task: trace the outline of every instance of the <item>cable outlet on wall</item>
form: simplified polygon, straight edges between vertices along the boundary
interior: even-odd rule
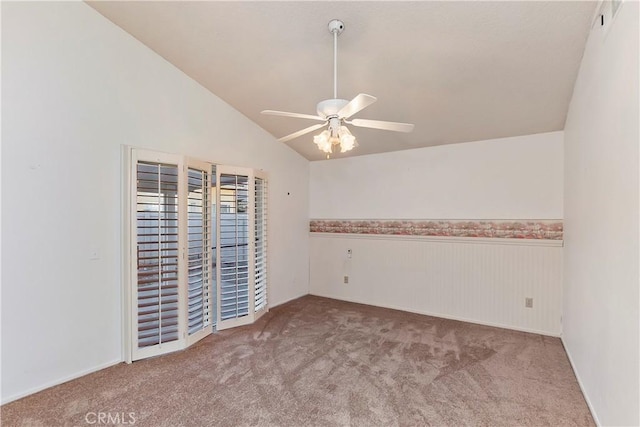
[[[532,308],[533,306],[533,298],[529,297],[526,297],[525,300],[525,307],[528,308]]]
[[[349,276],[345,275],[343,278],[343,282],[344,284],[348,284],[349,282]]]

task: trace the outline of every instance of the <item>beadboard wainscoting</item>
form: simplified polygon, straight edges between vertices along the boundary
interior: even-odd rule
[[[513,238],[370,234],[361,234],[311,231],[310,236],[310,293],[314,295],[489,325],[555,336],[561,333],[562,283],[562,240],[537,237]],[[533,308],[525,307],[525,298],[533,298]]]

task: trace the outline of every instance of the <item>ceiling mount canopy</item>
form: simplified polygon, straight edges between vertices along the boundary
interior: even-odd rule
[[[378,98],[363,93],[359,94],[350,101],[338,98],[337,91],[337,44],[338,36],[346,29],[342,20],[334,19],[328,23],[328,30],[333,35],[334,53],[333,57],[334,65],[333,69],[334,73],[333,98],[321,101],[316,106],[317,115],[312,115],[271,110],[265,110],[260,113],[265,114],[321,121],[324,123],[314,125],[280,138],[279,141],[285,142],[327,126],[320,134],[314,136],[313,140],[320,150],[326,153],[328,159],[335,146],[339,146],[343,153],[351,150],[358,145],[356,139],[344,124],[349,124],[353,126],[401,132],[412,132],[414,124],[362,119],[347,120],[357,113],[375,102]]]

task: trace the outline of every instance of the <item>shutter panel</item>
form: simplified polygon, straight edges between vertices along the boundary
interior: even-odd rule
[[[210,176],[207,165],[203,163],[202,168],[188,167],[187,172],[187,277],[187,329],[189,337],[187,346],[212,332],[213,303],[211,273],[211,209],[209,197],[210,193]],[[191,160],[190,165],[196,162]]]
[[[240,168],[231,168],[218,166],[218,235],[218,319],[217,329],[220,330],[253,322],[253,289],[251,285],[249,266],[253,255],[250,251],[249,235],[252,233],[253,223],[249,221],[250,212],[249,207],[250,183],[254,184],[249,178],[250,172]]]
[[[218,259],[218,241],[217,237],[218,233],[218,218],[217,205],[218,201],[216,165],[212,165],[210,177],[211,184],[210,193],[210,204],[211,208],[210,213],[212,223],[210,235],[211,247],[211,259],[210,263],[211,267],[211,280],[212,284],[211,288],[212,296],[212,315],[211,320],[214,331],[217,327],[218,314],[218,273],[217,269]]]
[[[178,166],[169,164],[138,162],[136,170],[137,185],[136,200],[137,279],[136,295],[137,307],[137,337],[138,349],[179,340],[178,272],[179,256],[178,225],[179,216],[178,203]]]
[[[255,301],[255,313],[266,312],[267,304],[267,184],[266,180],[260,177],[255,177],[255,194],[254,237],[255,241],[254,248],[254,259]]]
[[[220,221],[221,253],[221,298],[220,305],[222,320],[241,317],[248,315],[248,226],[247,215],[248,177],[242,176],[221,174]]]

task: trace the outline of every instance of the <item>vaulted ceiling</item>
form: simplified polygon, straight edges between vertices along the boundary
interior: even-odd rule
[[[269,109],[315,114],[317,102],[333,97],[333,39],[326,26],[333,17],[343,20],[346,28],[338,40],[338,98],[350,99],[359,93],[373,94],[379,100],[353,117],[414,123],[416,129],[409,134],[350,127],[360,146],[348,153],[331,155],[340,157],[562,130],[596,3],[584,1],[408,2],[398,1],[376,2],[321,1],[279,2],[262,1],[250,2],[157,2],[101,1],[88,4],[277,138],[316,123],[307,120],[261,115],[260,110]],[[311,141],[316,131],[288,142],[291,147],[310,160],[323,159],[324,155]]]

